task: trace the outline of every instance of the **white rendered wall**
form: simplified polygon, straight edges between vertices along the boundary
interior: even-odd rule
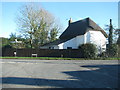
[[[67,47],[72,47],[73,49],[76,48],[76,44],[77,42],[76,41],[76,37],[67,41],[63,44],[63,49],[67,49]]]
[[[59,49],[65,49],[63,47],[64,43],[62,43],[58,45]]]
[[[62,43],[58,45],[51,45],[39,47],[42,49],[63,49],[63,44],[65,43]]]
[[[53,49],[67,49],[67,47],[72,47],[72,49],[78,49],[78,45],[79,46],[82,44],[88,43],[92,43],[96,45],[99,50],[99,51],[103,49],[103,47],[105,51],[106,47],[106,37],[99,31],[89,31],[83,35],[80,35],[76,37],[65,42],[58,45],[46,46],[41,48],[48,49],[50,47]]]
[[[40,47],[40,49],[49,49],[49,47],[47,46],[44,46]]]
[[[63,44],[63,49],[67,49],[67,47],[72,47],[72,49],[78,49],[79,45],[87,43],[89,41],[90,43],[90,38],[89,40],[90,35],[88,35],[87,33],[83,35],[80,35],[74,38],[67,41]],[[89,37],[88,38],[88,36],[89,36]]]
[[[78,46],[82,44],[88,43],[92,43],[96,45],[98,49],[99,48],[105,48],[106,50],[106,37],[99,31],[89,31],[83,35],[78,36],[63,43],[58,45],[59,47],[59,49],[67,49],[67,47],[72,47],[74,49],[78,49]]]
[[[106,49],[106,37],[99,31],[89,31],[90,35],[90,42],[96,44],[98,49],[101,49],[102,51],[103,48]]]
[[[53,45],[55,46],[51,46],[51,48],[55,49],[59,49],[59,46],[57,45]]]

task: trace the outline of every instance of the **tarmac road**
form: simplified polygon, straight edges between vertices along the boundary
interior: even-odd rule
[[[1,66],[0,69],[2,68],[2,78],[1,76],[0,80],[2,80],[2,88],[118,88],[118,78],[120,74],[118,67],[120,67],[120,64],[118,64],[118,60],[35,60],[11,59],[0,59],[0,64],[2,64],[2,67]]]

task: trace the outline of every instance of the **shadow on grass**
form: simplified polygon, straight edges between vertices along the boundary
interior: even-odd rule
[[[4,77],[0,78],[1,80],[2,78],[2,84],[11,84],[24,85],[41,86],[46,86],[66,88],[118,88],[119,84],[120,84],[118,78],[120,78],[120,65],[85,65],[81,67],[83,68],[87,68],[87,70],[77,71],[72,71],[60,72],[66,74],[72,77],[67,80],[50,79],[38,78],[19,77]]]

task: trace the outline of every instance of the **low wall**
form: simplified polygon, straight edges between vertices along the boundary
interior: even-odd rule
[[[18,52],[16,54],[17,57],[31,57],[33,53],[34,54],[37,54],[38,57],[64,57],[73,58],[77,58],[82,57],[82,55],[79,49],[15,49],[11,48],[13,49],[2,49],[2,56],[4,57],[8,57],[6,56],[11,57],[15,56],[14,53],[14,52]]]

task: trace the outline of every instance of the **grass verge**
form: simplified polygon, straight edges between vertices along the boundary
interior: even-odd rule
[[[115,58],[117,57],[113,58],[96,58],[92,59],[86,58],[68,58],[54,57],[0,57],[0,59],[33,59],[46,60],[120,60],[120,58]]]

